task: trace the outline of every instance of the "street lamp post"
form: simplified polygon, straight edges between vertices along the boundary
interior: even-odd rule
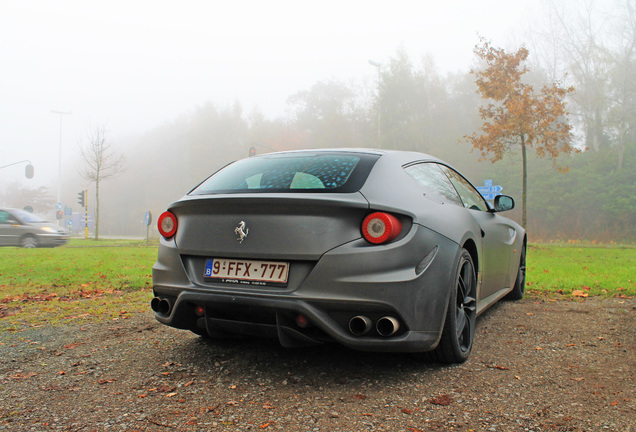
[[[58,207],[61,203],[61,165],[62,157],[61,159],[62,149],[62,119],[64,115],[70,115],[73,113],[69,111],[63,111],[51,110],[51,112],[60,116],[60,128],[59,141],[58,164],[58,171],[57,194],[57,199]]]
[[[380,91],[381,69],[381,63],[372,60],[368,60],[368,62],[371,66],[376,67],[378,71],[377,88],[377,108],[376,106],[377,112],[377,143],[379,149],[381,147],[380,142],[380,136],[381,138],[380,129]]]

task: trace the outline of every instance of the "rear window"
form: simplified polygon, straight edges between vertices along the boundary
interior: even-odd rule
[[[358,191],[366,179],[373,165],[379,156],[367,154],[347,153],[286,153],[266,155],[240,160],[225,167],[210,177],[189,194],[194,195],[221,193],[284,192],[352,192]]]

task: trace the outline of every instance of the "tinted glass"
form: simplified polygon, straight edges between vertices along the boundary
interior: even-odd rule
[[[432,163],[419,163],[421,164],[412,165],[405,168],[405,171],[426,188],[439,194],[457,204],[462,204],[458,194],[446,175],[440,170],[438,164]]]
[[[459,194],[464,206],[464,207],[476,210],[487,211],[488,209],[488,205],[481,195],[471,184],[458,173],[446,166],[440,166],[441,168],[446,174]]]
[[[213,175],[190,193],[194,195],[217,193],[275,192],[355,192],[362,186],[378,156],[365,154],[319,153],[287,153],[283,154],[267,155],[240,160],[225,167]]]

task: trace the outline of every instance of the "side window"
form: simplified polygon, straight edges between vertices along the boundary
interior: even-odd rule
[[[0,224],[9,224],[10,222],[10,215],[8,212],[4,211],[0,211]]]
[[[405,168],[405,171],[418,182],[423,185],[426,189],[433,190],[442,196],[459,205],[463,205],[455,189],[447,177],[435,163],[419,163],[421,164],[412,165]]]
[[[446,166],[440,165],[440,167],[446,174],[457,191],[463,203],[464,207],[475,210],[488,211],[488,206],[484,199],[466,179],[453,170]]]

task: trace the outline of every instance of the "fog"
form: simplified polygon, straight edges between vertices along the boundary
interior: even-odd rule
[[[453,0],[446,2],[418,1],[283,1],[146,1],[27,0],[0,2],[0,60],[2,67],[0,86],[0,167],[28,159],[35,168],[35,177],[24,179],[25,162],[0,170],[0,205],[8,205],[15,188],[48,188],[50,199],[47,217],[53,215],[58,187],[62,204],[78,210],[76,192],[94,187],[82,177],[78,148],[95,127],[106,127],[108,144],[126,159],[126,171],[103,183],[102,222],[110,233],[130,233],[129,224],[140,224],[146,209],[157,213],[224,163],[247,155],[246,148],[258,142],[259,152],[302,146],[376,146],[375,113],[380,73],[390,75],[401,62],[410,66],[418,79],[427,79],[429,108],[441,113],[443,106],[435,106],[435,97],[468,110],[464,114],[451,109],[432,126],[422,125],[420,144],[403,144],[403,148],[441,153],[471,171],[478,158],[465,147],[454,147],[460,138],[480,126],[469,71],[475,65],[474,46],[483,38],[512,51],[526,44],[532,51],[538,41],[545,40],[556,9],[565,17],[593,12],[595,23],[606,21],[611,6],[602,1],[556,0]],[[305,105],[310,98],[320,99],[323,91],[341,95],[337,115],[347,119],[341,131],[334,123],[313,123]],[[560,70],[554,61],[555,80],[565,75],[568,65],[564,58]],[[606,27],[599,26],[598,39],[611,38]],[[131,205],[126,211],[113,211],[112,206]],[[632,4],[634,0],[614,0],[612,4]],[[533,65],[542,63],[535,55]]]
[[[440,2],[400,1],[389,3],[385,1],[186,1],[177,3],[164,1],[107,1],[64,0],[55,2],[27,0],[0,2],[0,23],[2,78],[0,85],[0,166],[24,159],[30,159],[36,168],[34,183],[49,184],[57,181],[57,163],[60,134],[60,116],[50,111],[72,112],[62,118],[62,156],[65,161],[75,156],[74,146],[91,124],[106,124],[113,140],[144,132],[208,102],[225,105],[239,101],[247,112],[257,105],[267,117],[285,116],[285,101],[293,93],[304,89],[316,82],[331,78],[374,80],[378,71],[367,63],[369,58],[382,63],[401,46],[414,58],[430,53],[443,70],[468,69],[478,34],[505,42],[510,28],[518,25],[532,10],[532,1],[462,1]],[[63,176],[70,175],[73,166],[65,162]],[[6,181],[9,174],[2,171],[0,180]]]

